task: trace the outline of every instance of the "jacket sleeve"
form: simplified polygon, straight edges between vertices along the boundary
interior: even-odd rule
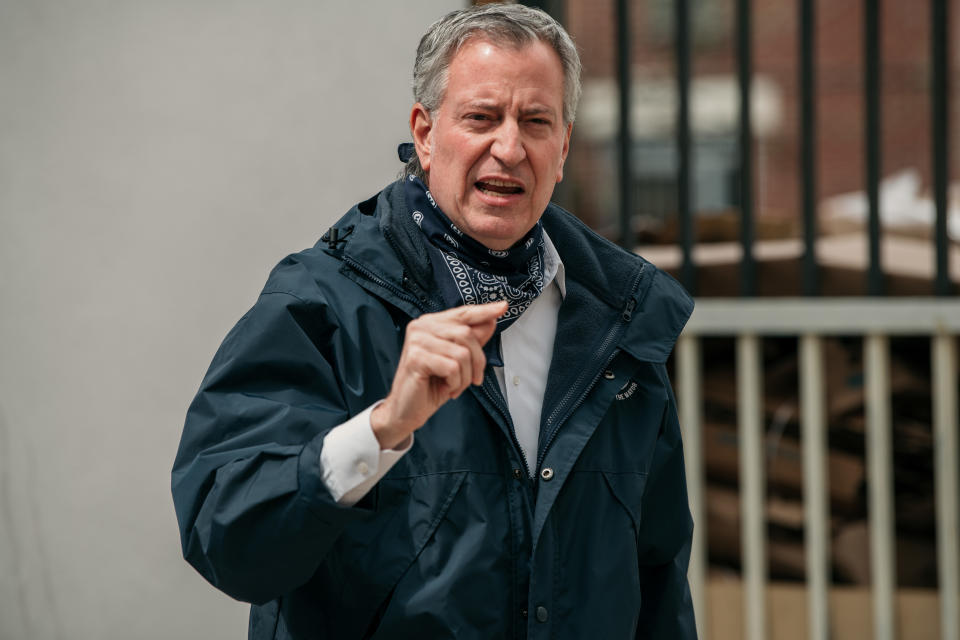
[[[172,474],[172,489],[184,557],[212,584],[234,598],[260,605],[308,581],[345,525],[366,513],[363,508],[339,506],[324,484],[319,460],[324,437],[331,428],[351,417],[341,375],[334,363],[343,360],[341,322],[321,297],[307,301],[291,293],[264,290],[255,305],[230,332],[219,349],[189,409]]]
[[[675,401],[665,371],[661,368],[660,375],[665,384],[669,397],[660,434],[654,451],[642,505],[643,516],[639,538],[639,549],[641,585],[641,606],[636,637],[640,639],[676,638],[682,640],[697,638],[694,614],[687,576],[692,537],[693,523],[689,512],[681,437]]]

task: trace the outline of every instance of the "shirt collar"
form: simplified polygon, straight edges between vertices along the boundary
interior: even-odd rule
[[[555,281],[561,294],[561,297],[565,297],[566,292],[565,287],[565,271],[563,263],[555,247],[546,231],[543,231],[544,249],[544,290],[550,285],[550,283]]]

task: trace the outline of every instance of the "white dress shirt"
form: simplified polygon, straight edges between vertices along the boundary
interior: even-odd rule
[[[534,475],[538,448],[539,430],[543,401],[556,333],[558,312],[565,292],[565,279],[563,265],[553,244],[544,230],[544,289],[521,316],[500,335],[504,367],[494,367],[496,376],[510,413],[516,437],[526,460],[529,474]],[[381,450],[370,424],[370,414],[379,402],[334,428],[325,437],[320,458],[323,480],[334,499],[341,505],[352,506],[366,494],[412,446],[413,438],[408,439],[406,448],[398,450]]]

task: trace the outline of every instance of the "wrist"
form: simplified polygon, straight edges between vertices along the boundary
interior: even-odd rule
[[[390,450],[400,448],[406,444],[412,430],[399,428],[395,421],[391,418],[388,401],[384,401],[375,407],[370,415],[370,425],[374,435],[378,442],[381,450]]]

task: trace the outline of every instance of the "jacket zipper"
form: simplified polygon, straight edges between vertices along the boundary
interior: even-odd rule
[[[515,428],[509,413],[509,409],[500,402],[496,395],[488,387],[486,381],[481,387],[486,397],[501,411],[501,416],[505,418],[509,427],[509,431],[512,443],[519,454],[523,464],[524,473],[530,478],[530,468],[525,454],[516,437]]]
[[[571,394],[566,395],[547,419],[548,437],[537,458],[537,471],[538,473],[548,450],[559,430],[559,426],[580,406],[598,381],[602,372],[620,351],[615,349],[599,368],[588,386],[564,415],[562,420],[555,421],[556,415],[569,399]],[[624,322],[620,321],[607,335],[602,344],[601,353],[605,352],[617,331]],[[579,385],[579,381],[570,389],[576,389]],[[550,428],[552,424],[558,425]]]
[[[602,373],[619,353],[619,349],[615,349],[607,356],[602,365],[597,368],[594,376],[586,388],[563,415],[561,420],[557,420],[557,416],[572,396],[569,392],[560,402],[547,419],[548,436],[546,441],[538,454],[536,472],[538,473],[548,451],[559,430],[559,426],[563,424],[582,403],[596,384]],[[610,344],[621,331],[621,327],[630,321],[637,303],[635,298],[630,298],[619,319],[603,339],[599,353],[603,354],[609,349]],[[571,392],[578,388],[586,372],[592,369],[586,368],[576,382],[571,388]],[[644,270],[642,267],[632,288],[634,292],[642,276]]]
[[[425,312],[424,305],[412,295],[379,277],[356,261],[348,256],[343,255],[342,258],[347,265],[352,269],[379,286],[389,291],[398,297],[412,304],[422,312]]]

